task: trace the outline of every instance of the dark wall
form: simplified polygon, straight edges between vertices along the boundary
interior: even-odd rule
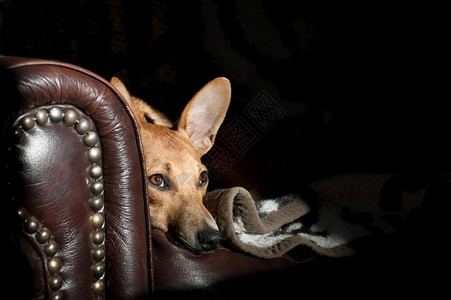
[[[0,0],[0,54],[57,59],[82,66],[108,79],[113,75],[118,76],[126,83],[132,93],[144,99],[175,119],[189,99],[204,83],[217,76],[226,76],[231,80],[233,90],[232,105],[215,148],[204,160],[211,168],[214,184],[236,184],[253,186],[257,180],[271,186],[283,183],[304,182],[336,173],[349,172],[412,172],[449,171],[451,166],[449,139],[450,113],[446,105],[450,101],[449,92],[445,90],[443,46],[450,33],[445,30],[444,8],[409,3],[405,5],[362,0],[360,4],[343,4],[339,2],[306,1],[141,1],[62,1]]]

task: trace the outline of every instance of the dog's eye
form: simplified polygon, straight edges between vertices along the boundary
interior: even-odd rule
[[[167,188],[168,186],[168,185],[161,174],[155,174],[150,176],[149,175],[148,181],[149,179],[149,182],[152,186],[160,188]]]
[[[204,171],[200,173],[199,180],[199,184],[201,187],[205,186],[205,185],[208,181],[208,172],[206,171]]]

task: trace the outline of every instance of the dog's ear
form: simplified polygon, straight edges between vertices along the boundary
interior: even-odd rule
[[[112,77],[110,81],[111,84],[116,88],[129,104],[131,104],[131,96],[129,93],[129,92],[123,83],[120,79],[116,77]]]
[[[127,89],[123,83],[120,79],[116,77],[112,77],[110,82],[121,94],[125,99],[129,105],[138,122],[142,125],[148,123],[169,127],[173,127],[173,123],[165,116],[159,111],[153,108],[148,104],[144,101],[140,99],[130,95]]]
[[[225,117],[230,102],[231,94],[231,88],[229,80],[220,76],[206,84],[189,102],[183,111],[178,124],[178,129],[185,130],[189,137],[192,144],[200,156],[204,155],[213,145],[217,132]]]

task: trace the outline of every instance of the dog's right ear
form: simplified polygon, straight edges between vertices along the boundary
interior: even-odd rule
[[[130,95],[127,89],[123,83],[120,79],[116,77],[112,77],[110,82],[121,94],[125,99],[129,105],[135,117],[141,126],[148,123],[169,127],[173,127],[173,123],[164,115],[159,111],[153,108],[148,104],[144,101],[140,99]]]

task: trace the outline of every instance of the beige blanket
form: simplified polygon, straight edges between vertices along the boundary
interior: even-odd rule
[[[305,201],[296,194],[291,194],[273,199],[265,199],[255,200],[247,190],[241,187],[234,187],[229,189],[222,189],[209,192],[204,199],[204,204],[216,220],[224,242],[228,246],[262,258],[272,258],[281,256],[296,246],[303,245],[310,248],[319,254],[334,257],[349,256],[355,254],[355,249],[350,243],[356,240],[377,232],[390,233],[397,230],[396,226],[390,223],[389,216],[386,221],[383,215],[375,215],[340,207],[323,201],[313,212]],[[315,216],[312,223],[312,218],[305,218],[309,213]]]

